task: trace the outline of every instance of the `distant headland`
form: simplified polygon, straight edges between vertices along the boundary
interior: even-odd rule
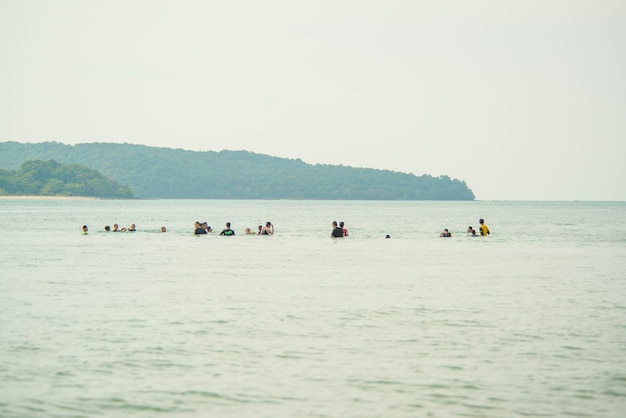
[[[36,160],[66,165],[78,165],[102,175],[101,181],[110,181],[116,184],[121,195],[108,197],[211,199],[276,199],[321,200],[474,200],[475,196],[465,182],[445,176],[416,175],[385,170],[321,164],[308,164],[299,159],[287,159],[244,151],[195,151],[130,144],[104,143],[89,143],[70,145],[57,142],[31,143],[10,142],[0,142],[0,194],[13,194],[1,183],[12,174],[17,173],[25,162]],[[30,194],[40,194],[32,186]]]
[[[133,194],[129,186],[124,186],[92,169],[78,164],[62,164],[54,160],[28,160],[23,162],[18,170],[0,170],[0,196],[11,196],[15,197],[24,196],[45,198],[52,197],[92,198],[96,197],[107,198],[132,198]]]

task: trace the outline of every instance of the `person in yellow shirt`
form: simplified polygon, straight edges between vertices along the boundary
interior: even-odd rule
[[[484,219],[480,219],[479,221],[480,227],[479,225],[480,235],[483,236],[488,236],[490,233],[489,229],[484,223]]]

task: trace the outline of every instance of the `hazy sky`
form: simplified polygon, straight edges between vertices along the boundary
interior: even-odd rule
[[[88,142],[124,142],[193,150],[246,150],[279,157],[299,158],[308,163],[340,164],[421,174],[446,175],[466,181],[479,199],[596,200],[626,200],[626,0],[498,0],[326,1],[266,0],[174,1],[0,0],[0,141],[81,143]]]

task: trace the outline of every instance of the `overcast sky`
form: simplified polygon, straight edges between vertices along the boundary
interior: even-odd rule
[[[169,1],[0,0],[0,141],[81,143],[88,142],[123,142],[193,150],[242,150],[317,163],[386,169],[416,174],[445,175],[466,181],[479,200],[626,200],[626,0],[385,0],[308,1],[286,0]]]

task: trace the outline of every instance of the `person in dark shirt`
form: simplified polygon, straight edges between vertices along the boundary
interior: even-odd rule
[[[261,230],[260,235],[273,235],[274,233],[274,227],[271,222],[267,221],[265,226]]]
[[[221,230],[220,235],[225,236],[233,236],[235,235],[235,231],[231,229],[231,223],[229,222],[226,223],[226,227],[222,232]]]

